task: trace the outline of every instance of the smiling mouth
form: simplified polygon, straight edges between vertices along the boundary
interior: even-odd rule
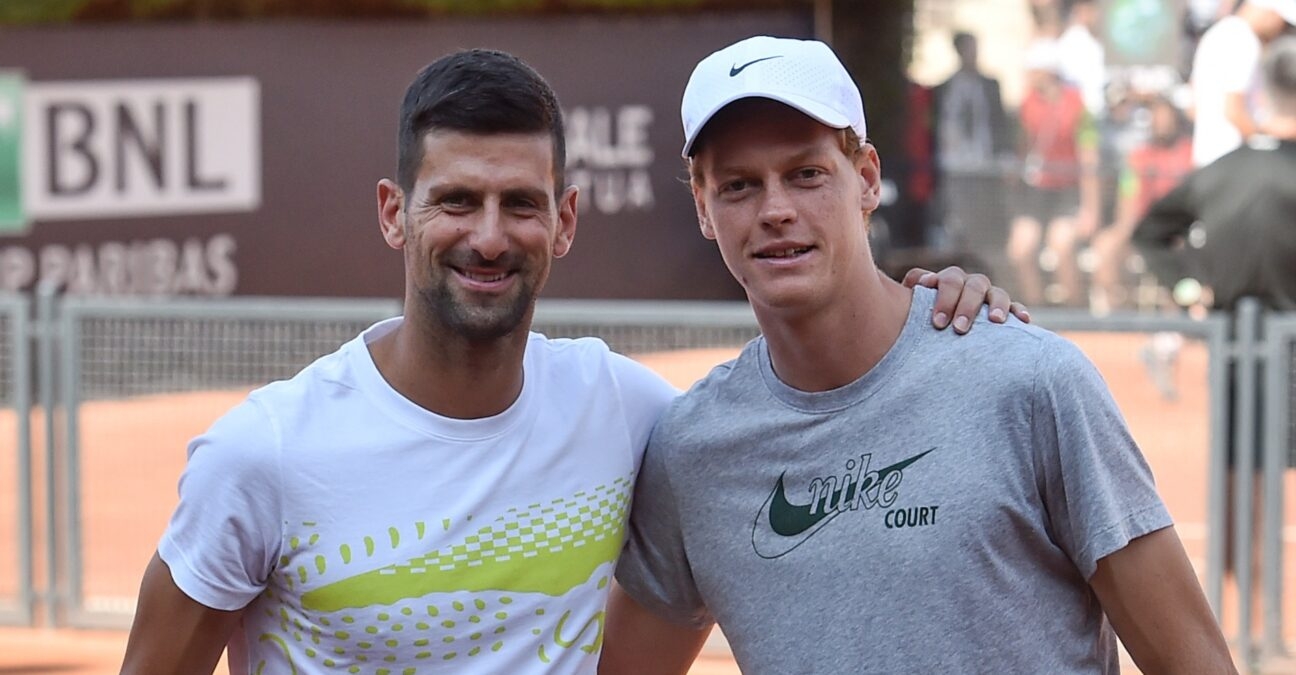
[[[769,251],[757,252],[754,256],[759,259],[780,259],[796,257],[810,251],[812,247],[807,246],[805,247],[793,247]]]
[[[462,270],[458,270],[459,274],[471,280],[475,281],[488,283],[502,280],[508,276],[509,272],[502,272],[489,274],[470,272]]]
[[[460,277],[471,284],[490,285],[506,280],[515,273],[511,270],[470,270],[457,267],[453,267],[454,272]]]

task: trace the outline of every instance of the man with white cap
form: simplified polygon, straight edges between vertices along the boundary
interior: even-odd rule
[[[1245,0],[1233,14],[1218,21],[1203,34],[1194,55],[1191,76],[1194,105],[1193,163],[1195,167],[1204,166],[1242,145],[1245,140],[1263,130],[1260,78],[1260,60],[1264,46],[1296,23],[1296,0]]]
[[[934,297],[930,289],[907,289],[877,273],[868,244],[869,217],[880,201],[880,164],[867,133],[860,94],[834,53],[820,42],[756,37],[714,53],[697,65],[683,96],[685,148],[702,234],[716,242],[728,267],[746,291],[764,334],[674,402],[654,430],[636,486],[630,531],[610,603],[602,673],[684,673],[714,622],[722,628],[744,673],[1118,673],[1117,634],[1145,673],[1234,673],[1229,653],[1150,475],[1098,373],[1073,345],[1052,334],[1015,321],[980,329],[961,339],[922,328]]]

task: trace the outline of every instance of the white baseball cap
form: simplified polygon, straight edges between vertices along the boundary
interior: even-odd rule
[[[1296,0],[1250,0],[1250,4],[1273,11],[1283,18],[1285,22],[1291,25],[1296,25]]]
[[[1057,42],[1051,39],[1038,39],[1033,41],[1028,45],[1024,58],[1024,65],[1027,70],[1035,70],[1059,74],[1062,66],[1062,55]]]
[[[853,128],[862,144],[866,138],[866,123],[860,92],[839,59],[827,45],[819,41],[757,36],[733,44],[706,57],[695,67],[684,92],[681,109],[685,138],[682,155],[687,158],[700,131],[715,114],[732,102],[746,98],[766,98],[786,104],[830,127],[840,129]]]

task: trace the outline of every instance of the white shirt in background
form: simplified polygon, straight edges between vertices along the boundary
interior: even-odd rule
[[[1255,102],[1258,96],[1258,72],[1262,46],[1258,37],[1244,20],[1236,16],[1229,16],[1220,20],[1203,34],[1194,56],[1191,78],[1195,109],[1195,119],[1192,154],[1194,166],[1198,167],[1206,165],[1240,146],[1243,140],[1241,133],[1225,115],[1225,101],[1228,94],[1239,93],[1246,95],[1252,114],[1256,114]]]

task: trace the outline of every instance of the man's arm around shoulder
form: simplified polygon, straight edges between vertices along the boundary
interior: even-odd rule
[[[212,673],[228,641],[242,614],[242,610],[226,611],[209,608],[193,600],[177,586],[166,563],[156,553],[145,570],[135,617],[129,638],[121,671],[121,675],[198,675]]]
[[[598,668],[599,675],[683,675],[687,673],[711,631],[711,627],[697,628],[674,623],[656,615],[633,599],[618,584],[614,584],[610,595],[604,644]]]
[[[1220,629],[1217,625],[1174,527],[1168,527],[1134,539],[1122,549],[1100,560],[1090,583],[1113,627],[1138,667],[1145,674],[1214,675],[1237,672]]]

